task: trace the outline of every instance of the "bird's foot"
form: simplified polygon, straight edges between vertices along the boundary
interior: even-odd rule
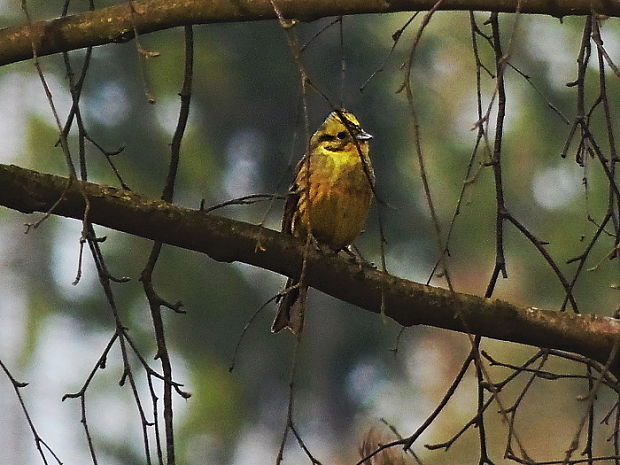
[[[358,265],[360,272],[365,268],[377,269],[374,263],[368,261],[362,256],[360,252],[356,247],[352,245],[353,246],[346,247],[342,250],[349,256],[349,260],[353,263]]]

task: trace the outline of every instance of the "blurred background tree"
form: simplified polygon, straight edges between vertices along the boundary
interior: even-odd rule
[[[318,19],[284,32],[277,20],[195,26],[193,83],[188,125],[183,138],[174,202],[193,209],[256,193],[285,193],[293,167],[305,149],[304,108],[312,131],[332,108],[319,92],[300,90],[299,70],[286,41],[295,33],[302,61],[313,84],[333,103],[343,102],[373,135],[372,154],[379,194],[388,206],[377,203],[356,246],[371,263],[382,264],[378,207],[383,222],[386,270],[397,276],[446,287],[442,273],[432,273],[440,257],[415,146],[419,140],[444,242],[451,229],[447,264],[455,291],[484,295],[495,265],[496,203],[492,156],[498,101],[492,26],[488,13],[437,12],[431,18],[409,64],[412,47],[426,14],[401,13]],[[467,336],[426,327],[408,329],[311,290],[304,340],[296,352],[294,337],[268,332],[275,304],[261,312],[245,334],[232,372],[227,371],[243,327],[261,305],[281,290],[282,277],[240,263],[223,264],[196,253],[164,246],[153,277],[156,292],[168,301],[182,301],[187,314],[163,311],[174,378],[192,398],[174,397],[176,462],[198,464],[275,462],[286,421],[291,360],[297,352],[294,423],[304,443],[321,463],[356,463],[361,434],[384,418],[404,436],[412,434],[436,407],[472,349]],[[556,18],[530,15],[498,15],[505,54],[506,117],[503,127],[502,163],[505,201],[511,213],[541,240],[570,282],[580,262],[566,263],[582,255],[608,211],[613,215],[590,251],[573,291],[580,312],[612,315],[618,304],[618,261],[612,250],[618,242],[618,199],[581,129],[567,144],[572,123],[579,114],[578,89],[585,91],[585,107],[590,128],[608,159],[617,155],[608,134],[618,127],[619,76],[609,65],[619,53],[620,36],[614,20],[596,16]],[[30,384],[20,391],[36,430],[64,464],[93,461],[80,418],[80,399],[60,399],[81,389],[116,329],[92,259],[85,248],[81,280],[72,286],[78,270],[82,224],[53,216],[24,236],[24,215],[4,208],[0,212],[0,358],[15,378]],[[171,142],[179,114],[186,37],[179,28],[139,36],[139,50],[135,41],[93,48],[80,99],[81,114],[88,135],[108,152],[122,151],[110,158],[129,188],[147,197],[159,198],[168,170]],[[514,426],[527,457],[537,461],[562,460],[587,406],[578,396],[586,396],[593,383],[583,365],[556,358],[543,368],[569,377],[552,382],[540,372],[531,385],[527,370],[502,391],[506,409],[528,388]],[[50,105],[31,60],[0,67],[0,100],[2,107],[0,161],[44,172],[68,175]],[[89,430],[98,463],[158,463],[154,428],[148,427],[150,457],[145,453],[143,426],[128,380],[120,387],[124,361],[117,342],[107,356],[105,370],[98,370],[84,396]],[[505,464],[506,438],[514,437],[496,403],[485,412],[486,434],[471,426],[448,450],[423,447],[448,440],[478,412],[477,374],[473,364],[442,413],[411,447],[422,463],[469,463],[488,458]],[[132,279],[113,286],[119,315],[142,356],[157,370],[156,345],[147,299],[139,279],[152,247],[152,242],[96,226],[97,235],[108,239],[99,245],[111,274]],[[561,309],[566,292],[537,249],[515,228],[507,225],[504,238],[508,279],[499,279],[492,296],[521,305]],[[0,463],[37,463],[41,460],[9,378],[0,376]],[[70,112],[72,100],[64,56],[56,54],[39,60],[62,122]],[[221,214],[278,230],[282,202],[227,207]],[[581,433],[587,456],[617,456],[617,419],[592,434]],[[86,140],[85,154],[90,182],[120,186],[103,152]],[[485,339],[481,346],[497,360],[519,367],[537,349]],[[138,358],[130,354],[136,389],[149,419],[153,418],[148,382]],[[59,16],[64,2],[27,2],[33,21]],[[617,394],[610,388],[599,395],[600,406],[587,421],[596,426],[614,405],[618,419]],[[2,25],[24,24],[24,12],[13,3],[1,2]],[[285,463],[303,463],[309,459],[290,432],[284,453]],[[417,137],[403,83],[409,68],[419,131]],[[68,53],[76,78],[87,55],[83,49]],[[75,122],[67,141],[77,164],[79,137]],[[514,371],[510,367],[486,367],[496,383]],[[594,39],[600,26],[610,62],[601,57]],[[576,59],[586,49],[591,55],[580,79]],[[608,79],[605,98],[599,100],[601,79]],[[480,126],[489,134],[476,147]],[[611,102],[611,118],[605,119],[604,106]],[[114,2],[96,2],[99,9]],[[151,378],[160,394],[161,382]]]

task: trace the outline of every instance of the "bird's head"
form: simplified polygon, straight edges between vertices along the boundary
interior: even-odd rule
[[[337,109],[328,115],[328,116],[312,137],[310,143],[311,149],[320,148],[333,152],[338,152],[356,150],[358,145],[363,151],[367,150],[368,142],[373,136],[362,129],[358,120],[353,114],[344,109]]]

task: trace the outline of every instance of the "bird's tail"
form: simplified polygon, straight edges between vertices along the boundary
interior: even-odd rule
[[[286,284],[287,293],[282,298],[278,307],[278,311],[271,328],[272,332],[276,333],[287,327],[292,333],[296,335],[300,334],[303,328],[306,295],[307,293],[307,286],[299,286],[295,287],[298,283],[295,279],[289,278]]]

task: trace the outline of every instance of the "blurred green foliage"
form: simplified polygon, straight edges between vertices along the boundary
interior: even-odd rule
[[[193,395],[189,401],[176,399],[178,451],[183,463],[242,463],[243,450],[254,451],[251,441],[263,443],[255,462],[273,460],[285,419],[292,337],[268,333],[274,305],[265,308],[242,340],[233,374],[226,372],[244,324],[262,304],[280,290],[282,278],[239,264],[221,264],[192,252],[165,247],[155,273],[155,288],[167,301],[183,301],[187,315],[166,313],[167,334],[179,380]],[[182,204],[196,209],[203,198],[208,206],[241,195],[263,192],[284,192],[305,144],[299,78],[282,30],[275,21],[195,26],[195,69],[190,122],[184,138],[176,199]],[[408,435],[431,409],[469,350],[464,337],[418,328],[405,333],[397,357],[392,353],[399,327],[315,292],[311,293],[307,330],[297,365],[298,410],[297,425],[313,446],[338,462],[354,448],[342,445],[357,435],[357,429],[384,415]],[[404,77],[403,66],[421,19],[417,19],[404,33],[386,64],[361,93],[359,89],[388,56],[393,34],[410,16],[403,14],[345,17],[343,51],[336,24],[312,39],[331,19],[296,26],[301,44],[313,39],[302,56],[313,83],[334,102],[340,102],[342,56],[346,64],[343,100],[374,136],[372,154],[385,224],[388,271],[398,275],[426,282],[439,253],[421,184],[409,110],[404,92],[396,93]],[[599,221],[607,206],[607,186],[596,160],[587,160],[587,171],[574,164],[575,143],[566,159],[559,158],[569,127],[551,110],[525,79],[509,68],[506,79],[508,96],[503,157],[506,202],[511,212],[541,240],[569,278],[576,267],[564,262],[581,253],[596,228],[587,215]],[[181,28],[139,37],[141,46],[160,55],[145,61],[143,74],[135,42],[95,48],[81,100],[88,134],[108,150],[125,147],[113,160],[129,187],[147,196],[158,197],[166,174],[171,136],[176,123],[184,60]],[[468,13],[436,13],[415,55],[412,73],[415,104],[420,121],[421,140],[434,200],[445,235],[463,183],[476,135],[475,70]],[[80,229],[66,220],[49,220],[24,238],[20,225],[25,219],[16,213],[0,211],[2,221],[12,225],[5,239],[12,245],[4,271],[14,274],[21,284],[20,294],[26,299],[26,325],[21,350],[24,367],[36,359],[37,344],[49,318],[62,313],[74,322],[76,332],[112,334],[115,329],[89,257],[85,261],[81,297],[71,297],[70,288],[76,272]],[[576,59],[584,18],[568,18],[561,24],[552,18],[521,16],[513,37],[513,17],[501,15],[505,49],[511,49],[511,61],[571,121],[575,112],[575,89],[562,85],[576,78]],[[490,156],[481,148],[473,163],[474,180],[468,187],[451,237],[449,267],[458,291],[483,294],[494,264],[495,204],[492,170],[484,164]],[[138,278],[150,251],[150,242],[97,227],[108,239],[101,245],[112,274],[133,278],[129,283],[113,285],[121,315],[149,361],[155,349],[147,304]],[[560,308],[564,290],[533,246],[510,225],[506,225],[506,251],[509,280],[500,280],[495,296],[526,305]],[[22,98],[27,130],[22,147],[12,162],[46,172],[67,173],[63,156],[55,144],[57,132],[42,91]],[[618,294],[609,287],[618,275],[617,263],[602,259],[612,246],[606,239],[594,248],[586,267],[601,263],[596,271],[583,273],[574,292],[583,312],[611,313]],[[429,443],[446,439],[476,411],[473,392],[452,405],[451,419],[424,437]],[[71,102],[61,56],[41,59],[62,116]],[[266,216],[268,227],[278,228],[282,204],[228,208],[220,213],[258,223]],[[115,464],[143,461],[139,445],[121,440],[115,444],[109,439],[98,444]],[[368,259],[380,264],[379,233],[376,206],[357,245]],[[119,185],[102,154],[86,142],[90,181]],[[318,94],[305,95],[312,129],[331,109]],[[15,73],[35,86],[37,78],[29,62],[0,68],[0,80]],[[36,18],[58,15],[60,2],[30,2]],[[526,358],[528,350],[490,342],[502,357]],[[492,49],[478,36],[481,60],[494,73]],[[462,438],[461,458],[475,457],[475,434]],[[482,71],[483,113],[496,83]],[[599,81],[594,65],[588,69],[588,100],[595,98]],[[114,384],[99,386],[92,396],[115,393],[120,389]],[[606,152],[603,122],[597,115],[594,128]],[[102,347],[85,347],[93,367]],[[441,364],[424,366],[422,353],[439,357]],[[450,455],[434,453],[432,463],[451,463]],[[84,52],[70,53],[77,74]],[[480,27],[487,33],[486,14],[476,14]],[[617,81],[609,89],[611,101],[618,101]],[[157,104],[146,103],[145,88],[155,96]],[[73,157],[77,160],[77,139],[70,136]],[[19,13],[11,12],[6,22],[20,21]],[[605,27],[604,33],[617,40],[617,31]],[[74,382],[65,388],[75,392],[80,386]],[[588,175],[587,197],[581,178]],[[45,368],[34,369],[32,382]]]

